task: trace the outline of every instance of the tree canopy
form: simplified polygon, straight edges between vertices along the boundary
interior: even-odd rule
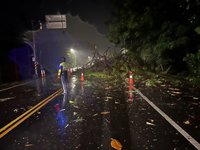
[[[186,70],[186,62],[182,60],[189,53],[195,53],[199,50],[200,30],[200,1],[198,0],[122,0],[124,1],[116,0],[112,0],[114,5],[113,14],[113,18],[110,22],[110,32],[108,37],[111,41],[124,47],[130,50],[136,57],[141,66],[144,66],[153,71],[165,71],[170,69],[172,71],[178,72]]]

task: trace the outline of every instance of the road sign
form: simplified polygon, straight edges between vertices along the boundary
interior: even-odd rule
[[[48,29],[61,29],[66,28],[66,22],[50,22],[46,23],[47,30]]]
[[[66,19],[66,15],[62,15],[60,14],[58,15],[46,15],[45,17],[46,21],[46,25],[47,29],[60,29],[67,28]]]

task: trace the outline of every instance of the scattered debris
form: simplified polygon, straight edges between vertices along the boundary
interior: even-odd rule
[[[113,97],[106,97],[106,99],[113,99]]]
[[[77,118],[77,119],[73,121],[76,122],[76,123],[84,121],[86,119],[81,118]]]
[[[101,112],[102,115],[106,115],[110,113],[111,112]]]
[[[106,87],[105,90],[113,89],[112,88],[112,86],[108,86],[110,87]]]
[[[183,122],[184,124],[189,125],[191,123],[189,122],[191,121],[187,120]]]
[[[146,126],[147,125],[155,126],[156,125],[150,122],[146,122]]]
[[[79,107],[74,105],[73,107],[78,109]]]
[[[69,101],[70,104],[74,104],[74,101],[72,100]]]
[[[108,123],[109,123],[111,122],[107,119],[104,120]]]
[[[182,94],[182,92],[172,91],[171,90],[171,94],[175,94],[178,95]]]
[[[111,147],[117,150],[121,150],[122,149],[122,145],[121,144],[118,140],[111,138]]]
[[[16,114],[18,111],[18,109],[17,108],[13,110]]]
[[[73,112],[73,116],[77,115],[77,112]]]
[[[176,88],[169,88],[170,90],[175,91],[180,91],[180,89]]]
[[[30,147],[34,145],[32,144],[25,144],[26,147]]]
[[[98,115],[99,114],[97,113],[92,116],[94,117]]]
[[[64,127],[66,128],[70,125],[68,124]]]
[[[115,101],[115,104],[119,104],[119,102],[117,101]]]

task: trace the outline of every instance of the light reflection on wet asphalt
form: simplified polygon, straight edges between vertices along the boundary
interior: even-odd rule
[[[43,150],[48,149],[57,150],[73,150],[77,149],[84,150],[92,150],[97,149],[108,150],[112,150],[110,143],[112,137],[120,141],[124,150],[143,150],[147,149],[156,150],[160,149],[165,150],[192,150],[195,148],[191,145],[157,113],[138,95],[130,89],[121,85],[114,86],[111,81],[103,81],[99,80],[79,82],[75,75],[70,82],[70,84],[67,95],[60,95],[22,124],[0,141],[0,149],[5,150],[20,150],[29,149],[36,150],[40,149]],[[38,93],[41,93],[41,89],[37,87]],[[48,86],[46,81],[43,85]]]

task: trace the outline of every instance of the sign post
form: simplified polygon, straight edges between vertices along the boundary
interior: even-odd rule
[[[34,73],[34,78],[37,78],[38,76],[38,65],[36,51],[35,40],[35,36],[34,25],[32,21],[32,36],[33,50],[33,56],[32,60],[34,61],[34,69],[35,75]],[[40,31],[42,29],[42,25],[40,22]]]

